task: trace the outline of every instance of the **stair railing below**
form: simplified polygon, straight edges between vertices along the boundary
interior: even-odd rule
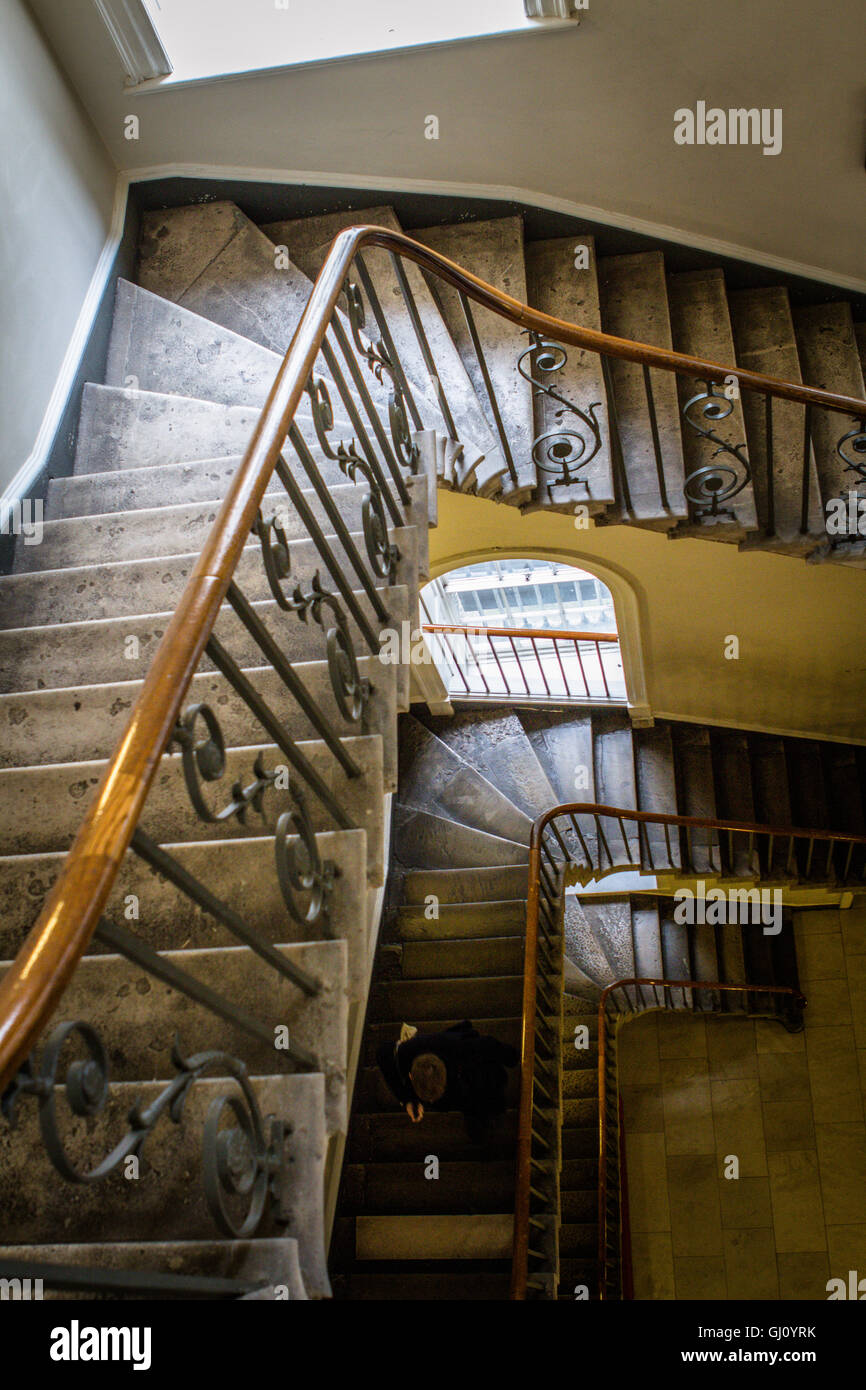
[[[560,1011],[564,894],[568,884],[585,884],[625,870],[689,880],[711,877],[730,884],[746,906],[751,890],[735,886],[758,880],[764,885],[829,884],[839,888],[861,887],[866,880],[866,835],[646,812],[577,801],[555,806],[536,819],[531,832],[521,1022],[521,1050],[511,1288],[511,1299],[554,1296],[558,1272],[555,1252],[530,1245],[532,1230],[552,1227],[559,1221],[559,1187],[553,1161],[559,1125],[558,1108],[546,1104],[546,1078],[556,1064],[562,1036],[549,1020]],[[708,981],[642,979],[619,981],[605,992],[599,1014],[600,1197],[607,1250],[612,1239],[609,1219],[611,1186],[604,1186],[613,1151],[610,1135],[619,1131],[617,1111],[610,1110],[616,1090],[609,1049],[601,1048],[606,1018],[626,999],[631,1012],[652,1008],[691,1007],[689,990],[704,990],[714,1009],[719,1009],[720,992],[737,988]],[[800,991],[759,981],[739,988],[751,1012],[763,1012],[757,1005],[762,997],[772,998],[777,1014],[790,1024],[786,1010],[803,1006]]]
[[[434,652],[444,647],[446,668],[453,669],[458,679],[449,683],[449,694],[457,698],[501,699],[504,695],[515,701],[573,703],[625,702],[627,698],[620,659],[618,634],[604,632],[461,625],[425,622],[422,630],[431,636]]]

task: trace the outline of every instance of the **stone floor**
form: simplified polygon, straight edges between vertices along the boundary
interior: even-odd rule
[[[866,1085],[866,898],[850,910],[801,911],[794,919],[802,988],[808,999],[806,1031],[793,1036],[777,1023],[760,1020],[651,1014],[625,1026],[619,1037],[636,1299],[826,1299],[828,1278],[848,1279],[850,1269],[866,1280],[866,1127],[863,1120]],[[739,1177],[725,1177],[726,1162],[732,1154],[739,1160]]]

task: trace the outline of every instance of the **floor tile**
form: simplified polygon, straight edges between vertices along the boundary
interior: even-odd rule
[[[728,1295],[728,1299],[751,1300],[765,1300],[778,1299],[779,1293],[773,1229],[765,1227],[724,1231],[723,1237]]]
[[[821,1251],[826,1249],[826,1239],[817,1156],[813,1151],[789,1151],[769,1154],[768,1161],[776,1247],[778,1252],[794,1252]]]
[[[670,1232],[647,1232],[632,1234],[632,1257],[634,1293],[635,1300],[671,1300],[675,1298],[674,1270]]]
[[[768,1178],[742,1178],[735,1180],[727,1180],[722,1177],[719,1184],[722,1226],[729,1229],[744,1229],[756,1227],[771,1227],[773,1219]]]
[[[716,1161],[714,1155],[678,1155],[668,1157],[667,1169],[670,1198],[670,1225],[674,1256],[722,1255],[722,1233],[718,1181]]]
[[[783,1300],[812,1300],[821,1301],[827,1298],[826,1284],[829,1277],[829,1263],[828,1254],[821,1252],[780,1253],[776,1256],[779,1281],[779,1297]]]
[[[727,1294],[724,1256],[674,1257],[674,1266],[676,1294],[678,1300],[726,1300]]]

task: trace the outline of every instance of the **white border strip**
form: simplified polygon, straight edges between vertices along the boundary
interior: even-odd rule
[[[109,231],[96,264],[31,452],[23,464],[0,495],[0,509],[24,499],[44,468],[68,403],[75,379],[104,294],[123,236],[131,179],[125,174],[120,174],[117,179]]]

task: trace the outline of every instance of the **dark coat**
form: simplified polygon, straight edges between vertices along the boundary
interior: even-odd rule
[[[493,1038],[480,1035],[468,1019],[439,1033],[419,1033],[395,1048],[394,1042],[382,1044],[377,1053],[377,1062],[390,1089],[401,1106],[418,1099],[411,1082],[409,1071],[415,1058],[422,1053],[433,1053],[443,1061],[447,1075],[446,1090],[440,1100],[424,1108],[439,1111],[462,1110],[467,1119],[502,1113],[506,1107],[505,1094],[507,1079],[505,1068],[516,1066],[520,1058],[514,1048]]]

